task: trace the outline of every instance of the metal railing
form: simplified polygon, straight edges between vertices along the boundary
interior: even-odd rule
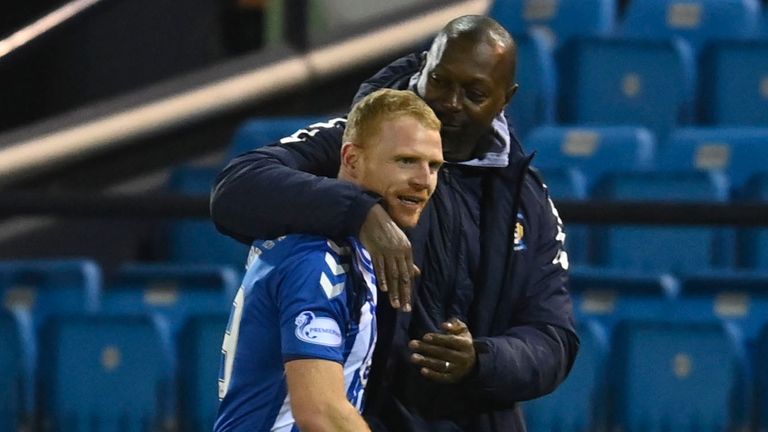
[[[49,13],[10,35],[4,39],[0,40],[0,60],[26,44],[77,16],[86,10],[99,3],[104,0],[74,0]]]
[[[233,72],[225,76],[204,71],[199,74],[202,78],[192,86],[171,95],[110,111],[83,110],[83,116],[53,130],[41,130],[40,125],[30,127],[31,134],[15,131],[0,136],[0,188],[4,188],[66,166],[122,147],[133,140],[162,133],[177,127],[229,112],[244,105],[257,103],[308,82],[325,80],[349,70],[377,60],[382,60],[433,35],[451,19],[460,15],[485,13],[491,0],[466,0],[446,3],[444,7],[424,12],[306,52],[289,54],[271,63]],[[214,69],[228,71],[227,65],[217,65]],[[188,77],[183,77],[179,80],[190,81]]]
[[[155,193],[138,195],[91,193],[10,192],[0,192],[0,217],[17,216],[50,216],[74,218],[184,218],[209,219],[209,197],[184,195],[176,193]],[[709,225],[768,226],[768,203],[762,202],[709,203],[705,202],[676,203],[672,202],[591,202],[563,200],[555,202],[560,215],[566,223],[632,224],[647,225]]]

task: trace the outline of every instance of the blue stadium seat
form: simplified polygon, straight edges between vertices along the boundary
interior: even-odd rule
[[[722,42],[713,45],[704,51],[700,68],[701,73],[700,102],[702,119],[705,124],[750,126],[768,126],[768,40],[760,41],[744,41]]]
[[[216,417],[218,406],[218,381],[222,342],[228,319],[228,313],[196,315],[190,318],[182,329],[180,336],[179,361],[179,422],[180,430],[187,431],[212,431]]]
[[[597,265],[628,269],[663,271],[677,273],[715,267],[726,268],[732,265],[735,246],[733,230],[708,227],[658,227],[616,225],[607,227],[597,227],[593,229],[595,252],[594,261]],[[728,180],[719,172],[651,172],[608,175],[598,184],[593,192],[593,198],[611,201],[632,201],[711,202],[716,203],[728,201]]]
[[[578,320],[587,319],[594,320],[602,324],[610,332],[618,321],[628,319],[660,319],[666,316],[670,309],[674,307],[679,288],[679,282],[672,276],[664,273],[633,271],[606,268],[575,266],[571,270],[569,288],[573,298],[575,314]]]
[[[659,432],[664,431],[687,432],[737,430],[748,430],[750,398],[751,394],[746,371],[746,360],[737,331],[718,323],[652,322],[630,322],[621,323],[614,334],[610,359],[610,402],[613,430],[632,432]]]
[[[712,170],[725,172],[729,178],[734,196],[739,196],[749,177],[759,172],[767,170],[765,163],[768,158],[768,128],[759,128],[744,127],[740,128],[681,128],[672,133],[666,145],[659,152],[657,168],[661,171],[677,171],[694,170],[707,171]]]
[[[756,378],[756,409],[757,417],[755,429],[760,431],[768,429],[768,368],[764,367],[755,368]],[[755,365],[764,365],[768,364],[768,326],[765,326],[758,339],[757,346],[757,355]]]
[[[540,33],[533,31],[526,35],[516,36],[518,60],[516,78],[519,87],[505,111],[517,137],[523,140],[529,131],[535,126],[554,123],[555,117],[556,89],[555,67],[550,45]]]
[[[133,264],[122,267],[116,276],[104,289],[102,303],[105,312],[125,314],[156,313],[166,318],[170,326],[172,336],[176,336],[186,320],[190,315],[208,312],[228,312],[240,281],[239,274],[228,267],[172,264]]]
[[[659,139],[664,138],[673,127],[693,121],[696,74],[692,52],[684,41],[657,41],[614,39],[589,39],[579,41],[566,47],[560,60],[558,72],[561,79],[559,86],[560,99],[559,104],[561,123],[581,125],[636,125],[648,127]]]
[[[62,431],[93,431],[106,432],[162,430],[172,425],[173,418],[168,407],[173,399],[173,364],[170,355],[168,336],[154,320],[147,316],[64,315],[51,318],[43,328],[40,340],[40,359],[46,359],[39,362],[40,384],[40,410],[41,430]]]
[[[241,154],[276,142],[285,137],[291,136],[292,134],[317,122],[323,122],[329,119],[324,117],[278,117],[276,118],[263,118],[253,119],[244,123],[236,132],[233,138],[228,157],[230,159]]]
[[[525,403],[523,407],[527,423],[528,430],[539,432],[586,432],[604,430],[606,385],[604,380],[606,355],[608,351],[608,339],[602,327],[594,321],[578,324],[580,343],[579,353],[567,379],[552,394]]]
[[[749,38],[755,37],[759,34],[760,7],[759,0],[656,0],[652,1],[630,1],[621,26],[621,34],[630,37],[650,39],[669,39],[673,37],[679,37],[689,42],[696,51],[705,46],[707,42],[726,39]]]
[[[739,266],[754,269],[763,269],[768,268],[768,228],[763,227],[759,228],[743,228],[738,231],[738,257],[737,261]],[[752,177],[745,185],[743,195],[746,199],[757,202],[768,203],[768,170]]]
[[[170,224],[167,231],[168,259],[173,262],[179,263],[221,265],[230,265],[241,271],[244,267],[249,247],[225,235],[218,232],[210,220],[199,221],[189,220],[179,220]],[[173,190],[186,194],[208,196],[219,168],[187,166],[176,169],[173,173],[169,182],[169,187]]]
[[[34,388],[33,383],[33,375],[34,339],[31,321],[29,314],[23,311],[8,311],[0,308],[0,340],[2,344],[0,351],[0,430],[6,431],[29,430],[32,421]]]
[[[549,191],[555,205],[561,200],[579,201],[587,199],[587,187],[586,178],[580,169],[574,168],[548,168],[539,171]],[[572,264],[583,264],[587,262],[590,248],[589,241],[588,226],[580,224],[572,224],[565,222],[566,237],[565,244],[569,259]]]
[[[55,313],[95,311],[99,308],[99,297],[102,285],[102,276],[100,267],[93,260],[81,259],[0,261],[0,294],[6,307],[13,309],[29,310],[37,327],[50,315]]]
[[[762,28],[761,35],[763,39],[767,39],[768,37],[768,5],[764,4],[763,11],[762,21],[761,26]]]
[[[653,134],[644,128],[615,126],[603,127],[581,127],[547,126],[534,129],[525,140],[526,149],[538,152],[534,164],[541,169],[577,167],[587,176],[587,191],[591,188],[595,181],[607,173],[616,172],[649,170],[652,166],[655,158],[656,144]]]
[[[511,33],[524,33],[532,29],[536,29],[545,32],[556,45],[560,45],[575,37],[609,35],[614,29],[616,17],[616,2],[612,0],[495,0],[488,14],[499,22]]]
[[[726,271],[722,270],[714,271],[710,270],[688,274],[680,277],[681,285],[680,303],[676,317],[681,319],[706,320],[719,319],[733,324],[739,327],[750,350],[764,325],[768,323],[768,274],[765,270],[752,272],[748,271]]]
[[[586,199],[588,195],[587,188],[587,181],[586,177],[581,169],[573,167],[558,167],[540,168],[536,166],[553,200],[571,200],[576,201]]]

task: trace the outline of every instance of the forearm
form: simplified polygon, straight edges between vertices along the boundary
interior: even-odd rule
[[[370,429],[358,411],[347,400],[332,402],[327,402],[315,407],[311,412],[301,416],[297,416],[297,423],[300,429],[304,432],[346,432],[369,431]]]
[[[286,362],[286,375],[291,404],[291,409],[297,424],[302,431],[322,432],[329,431],[368,431],[368,427],[360,414],[347,398],[344,383],[343,370],[341,364],[321,359],[301,359]]]
[[[219,176],[211,196],[211,213],[213,221],[221,232],[244,242],[249,242],[255,238],[272,238],[296,232],[322,235],[334,238],[357,235],[368,211],[378,200],[350,183],[299,171],[292,165],[282,148],[266,148],[235,159]]]

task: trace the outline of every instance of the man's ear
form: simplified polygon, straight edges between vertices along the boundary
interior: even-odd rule
[[[517,90],[518,90],[519,86],[517,83],[513,83],[506,91],[505,98],[505,106],[509,104]]]
[[[341,166],[349,176],[354,179],[358,179],[361,151],[361,149],[358,145],[348,142],[343,144],[341,151]]]

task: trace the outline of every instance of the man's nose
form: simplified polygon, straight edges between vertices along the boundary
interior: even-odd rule
[[[414,170],[414,172],[410,179],[410,186],[417,190],[421,190],[428,189],[430,184],[430,180],[432,173],[428,162],[420,163],[418,168]]]
[[[457,112],[461,110],[461,100],[462,96],[460,87],[447,90],[445,94],[443,100],[443,106],[446,111]]]

